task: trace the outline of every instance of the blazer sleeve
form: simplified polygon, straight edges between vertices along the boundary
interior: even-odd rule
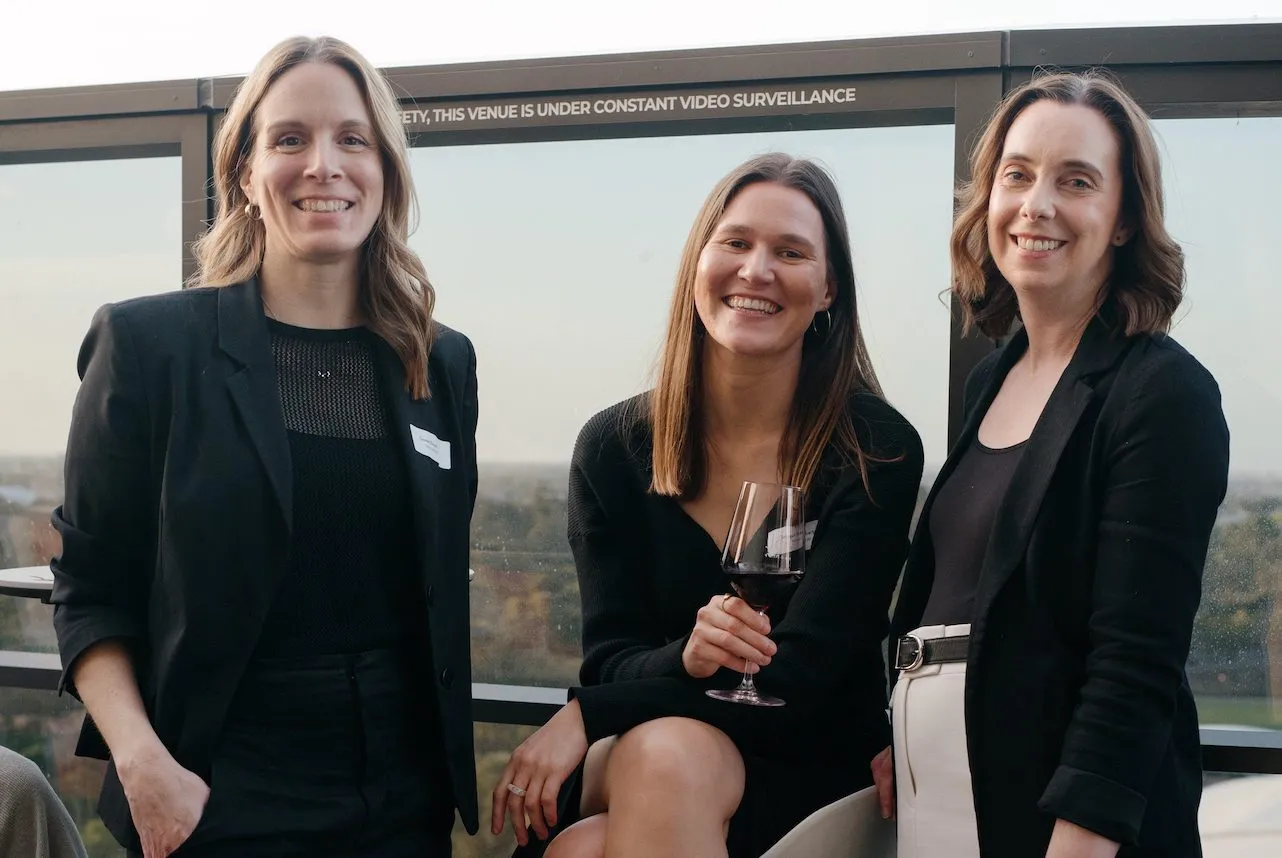
[[[1229,439],[1215,380],[1190,357],[1163,362],[1134,385],[1112,436],[1103,493],[1088,632],[1089,647],[1079,699],[1064,740],[1059,764],[1040,801],[1041,809],[1121,843],[1135,843],[1145,811],[1146,797],[1170,740],[1176,693],[1183,681],[1210,534],[1227,486]]]
[[[61,552],[52,558],[54,623],[64,669],[58,688],[77,694],[69,678],[77,659],[92,645],[110,638],[124,639],[136,656],[146,637],[146,607],[154,545],[155,510],[149,483],[149,412],[136,343],[120,310],[109,305],[96,312],[79,354],[78,372],[82,382],[75,400],[65,458],[65,500],[52,514],[53,524],[61,537]]]
[[[474,511],[478,492],[478,472],[476,442],[476,434],[479,417],[478,384],[477,379],[477,359],[475,349],[470,339],[465,338],[468,358],[464,388],[463,417],[462,421],[465,432],[464,442],[469,446],[468,468],[469,518]]]
[[[838,484],[807,559],[807,570],[783,617],[771,633],[779,648],[769,667],[755,677],[759,687],[788,701],[786,707],[768,708],[728,705],[703,694],[704,685],[685,676],[608,683],[570,690],[580,704],[589,741],[619,733],[639,724],[663,716],[692,717],[719,728],[748,752],[766,752],[785,743],[806,743],[809,723],[851,677],[858,660],[867,659],[882,695],[876,712],[884,710],[884,690],[881,683],[881,643],[887,631],[889,601],[907,551],[907,534],[923,467],[922,449],[917,433],[904,424],[898,461],[870,464],[871,499],[856,468],[851,468]]]
[[[617,530],[628,527],[628,522],[612,521],[606,507],[615,507],[608,499],[611,489],[632,478],[624,462],[626,454],[609,423],[614,412],[606,412],[587,424],[577,440],[570,468],[568,494],[568,536],[577,569],[582,611],[584,657],[579,680],[587,686],[641,678],[686,676],[681,657],[688,636],[667,642],[646,612],[647,598],[644,570],[639,568],[637,558],[629,556]],[[625,514],[616,506],[616,517]]]

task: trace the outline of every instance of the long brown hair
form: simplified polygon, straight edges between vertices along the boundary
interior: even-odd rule
[[[1166,230],[1159,152],[1146,113],[1120,85],[1100,69],[1081,73],[1043,73],[1009,93],[998,106],[970,156],[971,180],[958,188],[958,211],[952,230],[950,248],[954,278],[953,291],[959,302],[967,332],[973,325],[992,338],[1008,335],[1019,313],[1015,292],[996,266],[988,244],[987,218],[989,201],[1008,131],[1022,110],[1041,99],[1065,105],[1082,105],[1097,111],[1113,129],[1119,143],[1122,178],[1122,219],[1134,235],[1114,252],[1113,270],[1099,302],[1112,304],[1117,323],[1128,334],[1166,332],[1182,298],[1185,276],[1183,251]]]
[[[349,74],[356,83],[371,118],[384,172],[384,191],[381,212],[361,250],[362,268],[359,301],[370,327],[395,350],[405,368],[406,388],[415,399],[429,397],[427,363],[433,339],[432,314],[436,297],[420,258],[408,247],[408,236],[419,215],[408,159],[407,142],[396,99],[386,79],[355,49],[338,39],[296,37],[285,40],[270,50],[238,88],[213,143],[213,166],[216,213],[212,227],[192,246],[198,268],[189,285],[224,286],[243,282],[258,274],[266,247],[263,223],[245,212],[248,201],[239,182],[252,154],[256,111],[271,86],[290,69],[307,62],[334,64]]]
[[[799,379],[780,452],[786,482],[808,489],[816,477],[825,448],[836,437],[839,449],[858,464],[867,487],[866,459],[849,414],[848,397],[859,389],[882,395],[860,328],[855,297],[855,281],[847,224],[836,187],[828,173],[814,162],[774,152],[748,161],[735,168],[712,189],[694,223],[681,256],[655,388],[648,398],[648,415],[653,434],[653,474],[651,492],[678,497],[697,497],[706,486],[708,464],[703,416],[702,356],[701,339],[707,334],[695,308],[694,292],[699,256],[729,205],[744,188],[763,181],[802,191],[816,207],[823,220],[828,274],[836,293],[827,317],[819,317],[805,335]]]

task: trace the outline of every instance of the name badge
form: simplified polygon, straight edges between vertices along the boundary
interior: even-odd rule
[[[441,439],[429,431],[410,424],[410,431],[414,449],[420,454],[426,456],[436,462],[440,468],[448,471],[451,467],[451,461],[450,442]]]

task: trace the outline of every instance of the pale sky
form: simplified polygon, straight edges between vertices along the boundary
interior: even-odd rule
[[[61,0],[50,2],[4,1],[0,34],[0,91],[49,87],[243,74],[278,39],[297,34],[332,34],[350,42],[381,67],[452,62],[857,38],[910,34],[1040,28],[1282,20],[1282,0],[1044,0],[1014,4],[1008,0],[899,0],[882,4],[830,0],[736,0],[731,4],[706,0],[651,0],[624,4],[604,0],[430,0],[411,4],[398,0],[311,0],[305,3],[222,0],[210,4],[184,0]]]

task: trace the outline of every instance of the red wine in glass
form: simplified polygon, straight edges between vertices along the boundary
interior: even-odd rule
[[[741,489],[723,550],[722,565],[734,591],[752,608],[763,614],[772,605],[782,603],[804,574],[805,547],[804,496],[801,488],[769,483],[745,482]],[[736,688],[707,690],[707,694],[715,699],[757,706],[783,706],[784,700],[757,692],[746,662],[742,680]]]
[[[792,590],[800,580],[801,573],[791,570],[778,570],[753,568],[742,565],[728,567],[724,570],[729,577],[734,591],[752,608],[763,613],[774,605],[782,603],[790,596]]]

